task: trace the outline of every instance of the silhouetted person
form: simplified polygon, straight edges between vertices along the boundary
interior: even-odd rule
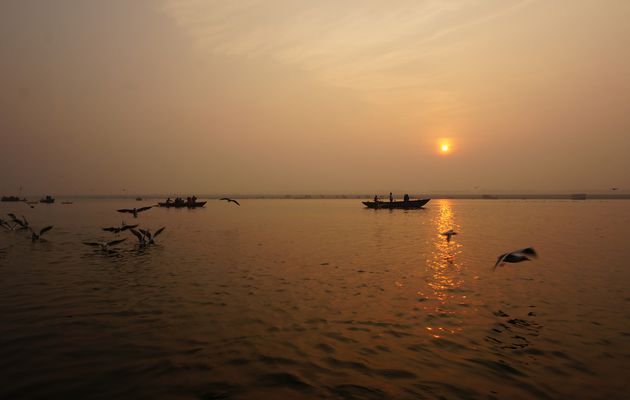
[[[409,200],[409,196],[410,195],[406,194],[404,196],[404,202],[408,202]]]
[[[191,199],[192,201],[192,202],[193,207],[196,203],[197,198],[194,194]]]
[[[170,204],[172,201],[170,197],[168,199],[167,197],[166,204]]]
[[[378,195],[375,195],[374,198],[374,202],[379,202]]]
[[[394,201],[393,197],[392,192],[390,192],[389,197],[389,201],[390,203]]]

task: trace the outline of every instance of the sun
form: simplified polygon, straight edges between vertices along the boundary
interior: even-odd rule
[[[449,150],[449,145],[447,144],[442,144],[441,146],[441,150],[443,153],[447,153]]]

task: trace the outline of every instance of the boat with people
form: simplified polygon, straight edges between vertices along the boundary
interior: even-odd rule
[[[373,209],[416,209],[420,208],[426,204],[431,200],[429,199],[416,199],[418,200],[396,201],[365,201],[361,202],[368,208]]]
[[[0,200],[3,202],[24,202],[27,200],[24,198],[20,198],[16,196],[2,196],[2,198]]]
[[[203,207],[206,203],[206,201],[197,201],[197,198],[193,196],[194,197],[189,197],[184,200],[184,199],[178,197],[173,200],[169,198],[164,202],[158,202],[159,207],[172,208],[198,208]]]
[[[53,204],[55,201],[56,200],[49,195],[48,195],[44,198],[40,199],[39,203]]]

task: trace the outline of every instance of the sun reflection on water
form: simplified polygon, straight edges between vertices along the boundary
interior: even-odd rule
[[[464,265],[459,256],[463,250],[463,246],[454,235],[450,242],[439,233],[452,229],[459,233],[460,227],[455,221],[455,214],[448,200],[440,200],[439,205],[439,210],[432,222],[435,232],[435,238],[432,243],[434,247],[427,260],[426,267],[428,272],[426,279],[427,293],[417,293],[431,301],[426,302],[425,311],[435,316],[432,320],[434,324],[426,327],[428,333],[435,338],[439,338],[446,334],[454,334],[460,332],[461,328],[457,322],[457,317],[461,312],[461,305],[468,302],[462,288],[464,281],[461,276]]]

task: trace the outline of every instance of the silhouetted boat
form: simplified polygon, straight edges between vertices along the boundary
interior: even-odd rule
[[[137,201],[141,201],[144,199],[141,197],[136,197],[135,201],[136,200]]]
[[[197,201],[191,204],[188,203],[184,201],[185,202],[176,202],[172,201],[174,202],[160,202],[157,204],[161,207],[172,208],[196,208],[203,207],[206,203],[206,201]]]
[[[2,198],[0,200],[3,202],[15,202],[24,201],[25,203],[26,199],[24,198],[20,198],[16,196],[2,196]]]
[[[395,201],[391,202],[387,201],[380,201],[376,202],[372,201],[363,201],[362,203],[367,207],[373,209],[413,209],[420,208],[430,201],[430,199],[418,199],[420,200],[399,201]]]
[[[571,199],[574,200],[586,200],[587,194],[585,193],[578,193],[576,194],[571,194]]]
[[[55,199],[48,195],[44,198],[40,199],[40,203],[42,203],[53,204],[55,201]]]

